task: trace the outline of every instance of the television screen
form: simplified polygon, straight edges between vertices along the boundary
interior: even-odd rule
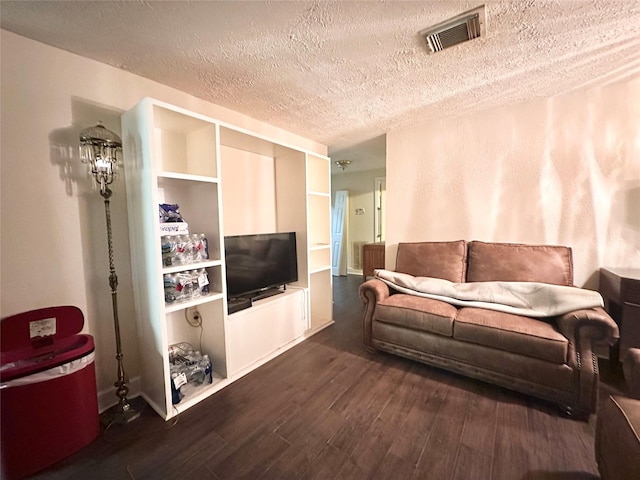
[[[233,298],[250,294],[271,288],[278,287],[298,280],[296,245],[296,236],[294,231],[285,233],[262,234],[231,236],[225,237],[225,252],[227,291],[228,298]]]

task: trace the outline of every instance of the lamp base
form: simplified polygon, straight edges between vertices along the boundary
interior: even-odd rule
[[[133,408],[127,403],[123,407],[121,404],[117,404],[111,407],[101,414],[100,418],[102,423],[107,426],[113,424],[127,424],[137,419],[141,413]]]

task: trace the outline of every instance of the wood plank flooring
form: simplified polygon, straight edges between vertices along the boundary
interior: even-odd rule
[[[173,420],[165,422],[144,404],[141,418],[127,426],[112,426],[87,448],[34,477],[40,479],[312,479],[548,480],[593,480],[599,478],[593,450],[593,417],[588,423],[567,418],[547,403],[394,356],[366,352],[361,339],[361,305],[356,293],[362,277],[334,277],[334,324],[255,371]],[[601,386],[601,396],[618,392],[619,380],[614,376]]]

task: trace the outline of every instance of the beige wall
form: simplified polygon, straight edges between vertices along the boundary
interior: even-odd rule
[[[116,374],[115,352],[103,203],[81,167],[77,152],[79,130],[103,120],[108,128],[120,134],[120,115],[146,96],[151,97],[261,133],[278,140],[326,155],[326,147],[170,88],[117,69],[2,31],[1,35],[1,168],[0,313],[2,317],[36,308],[68,304],[80,307],[86,316],[85,332],[94,335],[96,343],[96,366],[102,406],[115,400],[113,384]],[[119,279],[118,300],[126,368],[134,391],[138,367],[124,178],[115,185],[111,205],[114,236],[115,264]]]
[[[393,265],[398,242],[407,241],[472,239],[488,241],[560,244],[573,247],[576,284],[597,288],[597,270],[603,266],[640,267],[640,78],[630,81],[509,107],[503,107],[473,115],[387,134],[387,269]]]
[[[374,242],[374,197],[375,179],[386,175],[385,169],[377,169],[362,171],[346,171],[332,175],[332,199],[335,199],[335,192],[339,190],[349,190],[349,212],[347,236],[348,234],[347,267],[349,272],[358,272],[358,269],[354,269],[353,260],[353,242],[361,241]],[[355,211],[360,208],[364,209],[364,215],[355,215]]]

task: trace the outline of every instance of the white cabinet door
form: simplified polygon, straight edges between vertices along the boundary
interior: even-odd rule
[[[289,289],[285,293],[255,302],[252,307],[229,315],[227,323],[228,329],[228,353],[230,374],[235,375],[239,372],[250,367],[255,368],[259,362],[263,362],[277,355],[280,348],[295,340],[303,335],[306,327],[306,294],[304,289]]]

